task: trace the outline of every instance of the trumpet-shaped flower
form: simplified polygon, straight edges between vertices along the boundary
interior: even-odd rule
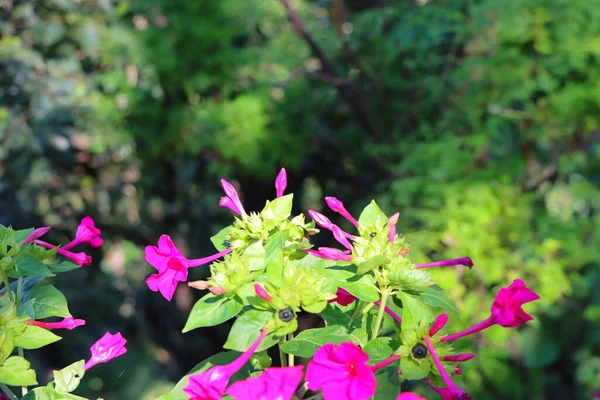
[[[246,213],[238,194],[235,188],[227,181],[221,178],[221,183],[226,195],[224,196],[230,200],[225,200],[222,198],[219,204],[222,206],[229,208],[233,211],[240,215],[246,215]]]
[[[225,250],[210,256],[203,258],[191,260],[186,259],[174,244],[168,235],[161,235],[157,246],[147,246],[145,249],[145,256],[148,263],[158,270],[158,274],[153,274],[148,277],[146,281],[149,288],[153,291],[159,291],[169,301],[171,301],[178,282],[186,281],[188,274],[188,268],[203,265],[211,262],[231,252],[231,247]]]
[[[71,317],[62,319],[64,320],[57,322],[45,322],[32,320],[28,320],[27,323],[30,325],[41,327],[47,329],[64,329],[73,330],[78,326],[82,326],[86,324],[85,320],[81,319],[74,319]]]
[[[82,266],[91,264],[92,258],[88,255],[82,252],[76,253],[60,248],[58,248],[56,253],[70,259],[78,265]],[[51,244],[40,240],[34,240],[34,243],[49,249],[53,249],[57,247],[57,246]]]
[[[498,293],[491,308],[491,316],[487,319],[466,330],[450,335],[444,336],[440,341],[448,341],[457,339],[483,330],[496,324],[508,328],[517,326],[534,319],[530,315],[523,311],[522,306],[524,304],[539,299],[539,295],[527,287],[522,280],[517,279],[507,288],[502,288]]]
[[[126,353],[128,351],[125,347],[127,340],[122,337],[121,332],[113,335],[107,332],[104,336],[95,343],[91,348],[92,357],[84,364],[84,369],[87,370],[99,363],[105,363]]]
[[[95,227],[94,220],[90,217],[86,215],[81,221],[76,232],[75,239],[70,242],[62,247],[63,249],[67,250],[79,244],[89,244],[93,247],[97,248],[102,246],[103,240],[100,236],[101,230]]]
[[[366,365],[369,357],[362,349],[352,342],[344,342],[338,345],[332,344],[325,344],[318,350],[308,365],[305,379],[308,383],[308,388],[315,391],[321,389],[325,400],[365,400],[375,395],[376,382],[373,370]]]
[[[239,357],[231,363],[227,365],[220,365],[214,366],[203,372],[189,377],[188,384],[183,390],[192,400],[220,400],[224,394],[231,377],[245,365],[252,356],[256,349],[269,332],[265,329],[253,344]]]
[[[248,378],[242,381],[234,382],[226,391],[227,394],[233,397],[237,400],[290,400],[294,394],[303,375],[303,365],[282,368],[272,367],[265,370],[260,376]]]

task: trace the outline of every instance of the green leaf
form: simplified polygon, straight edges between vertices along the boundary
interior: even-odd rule
[[[335,325],[327,327],[304,330],[290,341],[285,342],[280,348],[286,353],[308,358],[313,356],[316,351],[323,345],[329,343],[338,344],[347,341],[351,341],[351,338],[343,326]]]
[[[421,292],[427,290],[431,276],[431,272],[429,271],[410,268],[395,268],[390,273],[389,277],[393,287],[404,291]]]
[[[437,290],[433,287],[429,287],[426,291],[419,294],[418,299],[432,306],[444,309],[448,309],[457,312],[459,311],[456,308],[446,296],[443,291]]]
[[[68,393],[61,393],[53,389],[49,386],[45,387],[39,387],[32,390],[27,393],[21,400],[88,400],[88,399]]]
[[[376,222],[378,222],[378,225],[385,226],[387,223],[388,218],[381,210],[377,204],[373,199],[370,204],[364,209],[360,216],[358,221],[361,226],[367,226],[371,225]]]
[[[182,333],[198,328],[218,325],[232,318],[241,312],[243,308],[243,304],[237,296],[229,297],[222,295],[215,295],[210,293],[198,300],[191,311]]]
[[[319,313],[319,314],[325,321],[327,325],[338,325],[347,326],[351,323],[351,318],[348,314],[338,307],[330,303],[329,303],[324,310]],[[354,302],[355,306],[357,306],[358,302]]]
[[[363,349],[369,356],[369,364],[373,365],[387,359],[392,355],[394,351],[391,346],[392,339],[388,337],[379,337],[368,342]]]
[[[24,358],[17,356],[12,356],[5,360],[4,364],[0,368],[0,382],[12,386],[26,386],[37,385],[36,375],[34,370],[30,369],[30,363]]]
[[[429,374],[431,366],[429,361],[422,359],[418,362],[409,357],[404,357],[400,359],[400,369],[404,378],[411,380],[419,380],[425,378]]]
[[[269,219],[277,221],[283,220],[289,217],[291,213],[292,207],[293,198],[293,194],[290,194],[277,198],[271,201],[267,201],[267,204],[261,212],[261,214],[265,219]]]
[[[337,281],[344,281],[355,276],[356,274],[356,267],[353,265],[348,265],[344,266],[336,265],[320,268],[321,267],[313,267],[309,264],[306,264],[311,268],[320,275],[330,278]],[[306,258],[318,259],[319,258],[309,255]]]
[[[37,276],[47,277],[50,276],[55,276],[42,261],[36,257],[31,255],[19,255],[15,257],[15,269],[12,277]]]
[[[69,261],[64,261],[54,264],[46,264],[46,267],[54,274],[56,274],[71,271],[71,270],[81,268],[81,267],[74,263]]]
[[[401,299],[403,308],[402,323],[402,329],[417,329],[420,322],[429,323],[433,320],[434,317],[432,312],[422,301],[415,297],[404,292],[400,292],[396,295]]]
[[[231,225],[224,228],[217,233],[217,234],[210,238],[211,241],[215,247],[219,252],[224,250],[230,246],[229,242],[225,239],[230,233],[232,227]]]
[[[73,391],[79,386],[80,382],[83,377],[85,373],[84,367],[85,363],[85,360],[80,360],[58,371],[53,371],[54,378],[55,390],[59,393],[67,394]]]
[[[374,283],[373,277],[369,275],[362,275],[358,280],[350,282],[340,282],[339,285],[353,295],[358,298],[365,301],[370,302],[374,302],[379,300],[379,293]]]
[[[397,371],[398,370],[396,362],[394,364],[378,370],[375,375],[377,384],[377,390],[373,400],[392,400],[397,398],[401,391],[401,384],[399,375]]]
[[[358,265],[356,273],[358,275],[362,275],[366,273],[376,267],[383,265],[388,264],[390,261],[388,257],[384,255],[378,255],[371,258]]]
[[[18,230],[14,231],[14,237],[15,243],[20,245],[25,238],[31,234],[34,230],[34,228],[27,228],[29,229]]]
[[[273,315],[271,312],[251,309],[246,312],[237,318],[230,331],[226,342],[223,346],[224,348],[242,352],[246,351],[259,336],[265,325],[269,322]],[[269,335],[262,342],[257,351],[263,350],[268,348],[275,344],[276,340]]]
[[[63,294],[53,286],[49,284],[42,284],[32,288],[24,293],[21,301],[23,302],[31,301],[31,306],[34,312],[33,319],[41,319],[54,316],[59,317],[72,317],[68,309],[67,302]]]
[[[31,325],[27,325],[27,326],[21,335],[15,337],[15,346],[30,350],[39,348],[55,342],[61,339],[61,337],[54,334],[48,330],[40,327]]]
[[[266,256],[265,249],[261,241],[257,241],[251,245],[247,247],[242,256],[248,261],[250,271],[256,271],[260,270],[264,268],[266,264]]]

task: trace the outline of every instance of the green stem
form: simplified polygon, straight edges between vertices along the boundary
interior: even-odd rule
[[[282,350],[282,345],[285,341],[286,340],[281,340],[278,345],[280,358],[281,367],[286,367],[287,365],[287,359],[286,355]]]
[[[377,316],[377,317],[371,340],[375,339],[379,333],[380,326],[382,321],[384,312],[388,297],[388,293],[385,289],[382,293],[381,302]]]
[[[313,400],[322,399],[322,394],[318,394],[313,396],[312,396],[305,399],[303,400]]]
[[[6,271],[2,271],[1,276],[2,274],[2,279],[6,288],[7,292],[9,296],[10,301],[13,302],[15,301],[12,291],[9,284],[8,276]]]
[[[17,285],[16,302],[16,306],[19,307],[21,299],[22,294],[23,278],[24,277],[19,277],[18,280]],[[24,351],[22,347],[18,347],[17,350],[20,357],[24,358]],[[28,393],[28,389],[27,386],[22,386],[21,390],[22,392],[22,396],[24,396]]]
[[[10,400],[18,400],[18,398],[5,384],[1,383],[0,382],[0,387],[5,394],[7,395]]]
[[[308,382],[304,382],[302,386],[295,392],[294,396],[298,399],[302,399],[305,393],[307,392]]]
[[[295,361],[294,356],[294,354],[288,354],[288,366],[294,366]],[[293,333],[290,333],[287,338],[288,341],[291,341],[293,338]]]

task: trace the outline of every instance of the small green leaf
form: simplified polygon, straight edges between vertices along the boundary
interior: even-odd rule
[[[404,292],[400,292],[396,295],[401,299],[403,308],[402,323],[402,329],[417,329],[420,322],[429,323],[433,320],[434,317],[432,312],[422,301],[415,297]]]
[[[328,326],[329,327],[310,329],[304,330],[290,341],[285,342],[280,348],[286,353],[308,358],[313,356],[316,351],[323,345],[329,343],[338,344],[347,341],[351,341],[351,339],[344,327],[338,325]]]
[[[4,364],[0,368],[0,382],[12,386],[26,386],[37,385],[36,375],[34,370],[30,369],[30,363],[24,358],[17,356],[12,356],[5,360]]]
[[[271,201],[267,201],[267,204],[261,212],[261,214],[265,219],[270,220],[280,221],[285,219],[289,217],[291,213],[293,200],[293,194],[290,194],[277,198]]]
[[[50,384],[45,387],[39,387],[32,390],[27,393],[21,400],[87,400],[86,398],[78,396],[68,393],[61,393],[53,389]]]
[[[422,359],[418,362],[409,357],[404,357],[400,359],[400,369],[404,378],[412,380],[419,380],[425,378],[429,374],[431,366],[429,361]]]
[[[265,326],[274,315],[270,312],[251,309],[246,312],[237,318],[230,331],[226,342],[223,346],[224,348],[242,352],[246,351],[259,336]],[[257,351],[263,350],[272,346],[276,342],[269,334],[262,342]]]
[[[46,264],[46,267],[54,274],[56,274],[71,271],[71,270],[81,268],[81,267],[74,263],[69,261],[64,261],[54,264]]]
[[[387,216],[383,213],[377,204],[373,199],[370,204],[364,209],[360,216],[358,221],[360,225],[364,227],[371,225],[376,222],[382,226],[386,225],[388,220]]]
[[[418,299],[432,306],[444,309],[448,309],[457,312],[459,311],[456,308],[451,302],[445,295],[443,291],[437,290],[430,286],[426,291],[419,294]]]
[[[85,363],[85,360],[80,360],[58,371],[53,371],[55,387],[55,389],[57,392],[65,394],[73,391],[79,386],[80,382],[83,377],[85,373],[84,367]]]
[[[27,325],[25,329],[21,335],[15,337],[15,346],[30,350],[39,348],[55,342],[61,339],[61,337],[54,334],[48,330],[44,329],[40,327],[31,325]]]
[[[362,275],[358,280],[350,282],[340,282],[339,285],[353,295],[358,298],[365,301],[370,302],[374,302],[379,300],[379,293],[374,283],[372,276],[368,275]]]
[[[13,273],[14,277],[35,276],[43,276],[41,277],[55,276],[42,261],[36,257],[31,255],[19,255],[15,257],[15,269]]]
[[[222,295],[215,295],[210,293],[198,300],[191,311],[182,333],[201,327],[205,327],[218,325],[232,318],[241,312],[243,308],[243,304],[237,296],[229,297],[225,297]]]
[[[348,326],[351,321],[351,317],[346,313],[338,307],[335,306],[331,303],[329,303],[324,310],[322,310],[319,314],[325,321],[327,325],[337,325]],[[358,302],[355,302],[355,306],[356,306]]]
[[[366,273],[376,267],[383,265],[388,264],[390,261],[388,257],[384,255],[378,255],[373,257],[366,261],[358,265],[358,270],[357,268],[356,274],[361,275]]]
[[[232,228],[232,226],[231,225],[224,228],[217,233],[217,234],[210,238],[211,241],[215,247],[218,251],[222,251],[229,247],[229,242],[226,241],[226,237],[229,235]]]
[[[431,272],[429,271],[410,268],[397,268],[392,270],[389,276],[390,281],[393,287],[404,291],[419,292],[425,291],[429,287],[429,283],[431,276]]]
[[[265,249],[263,245],[262,241],[257,241],[251,245],[247,247],[243,254],[244,258],[248,261],[250,271],[256,271],[260,270],[264,268],[266,264],[266,256]]]
[[[392,339],[388,337],[379,337],[368,342],[363,349],[369,356],[369,364],[373,365],[378,363],[387,359],[392,355],[394,351],[390,344]]]
[[[397,398],[401,390],[401,384],[398,372],[397,363],[379,370],[375,374],[377,385],[377,390],[373,400],[392,400]]]
[[[33,319],[41,319],[54,316],[61,317],[72,317],[68,309],[67,302],[63,294],[53,286],[49,284],[42,284],[32,288],[24,293],[21,300],[23,303],[31,300],[31,306],[33,309],[34,314]]]

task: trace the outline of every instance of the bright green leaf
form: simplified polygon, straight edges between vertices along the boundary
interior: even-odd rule
[[[358,280],[350,282],[340,282],[339,285],[353,295],[358,298],[365,301],[370,302],[374,302],[379,300],[379,293],[374,283],[372,276],[368,275],[362,275]]]
[[[290,341],[285,342],[281,348],[286,353],[308,358],[313,356],[316,351],[323,345],[329,343],[338,344],[347,341],[351,341],[351,339],[344,327],[338,325],[328,326],[329,327],[310,329],[304,330]]]
[[[226,241],[226,237],[229,235],[232,228],[232,226],[227,226],[218,232],[217,234],[210,238],[211,241],[215,247],[218,251],[222,251],[229,247],[229,242]]]
[[[30,369],[30,363],[24,358],[17,356],[12,356],[5,360],[4,364],[0,368],[0,382],[12,386],[26,386],[37,385],[36,375],[34,370]]]
[[[240,299],[236,296],[230,297],[226,297],[222,295],[215,295],[210,293],[198,300],[191,311],[183,331],[184,333],[197,328],[218,325],[234,317],[242,311],[243,305]]]
[[[259,336],[265,326],[274,315],[270,312],[251,309],[246,312],[237,318],[230,331],[226,342],[223,346],[224,348],[242,352],[246,351]],[[258,351],[271,347],[276,342],[269,334],[262,342]]]
[[[40,327],[31,325],[27,325],[24,331],[21,335],[15,337],[15,346],[30,350],[39,348],[55,342],[61,339],[61,337],[56,335],[48,330]]]
[[[42,284],[32,288],[24,293],[21,300],[23,303],[31,300],[31,306],[33,309],[34,314],[33,319],[41,319],[54,316],[61,317],[72,317],[68,309],[67,302],[63,294],[53,286],[49,284]]]
[[[402,300],[403,309],[402,322],[402,329],[416,329],[420,322],[429,323],[433,320],[434,317],[432,312],[427,305],[417,298],[404,292],[400,292],[396,295]]]
[[[69,393],[75,390],[79,386],[80,382],[83,377],[85,373],[84,367],[85,363],[85,360],[80,360],[58,371],[53,371],[54,378],[55,390],[60,393]]]

